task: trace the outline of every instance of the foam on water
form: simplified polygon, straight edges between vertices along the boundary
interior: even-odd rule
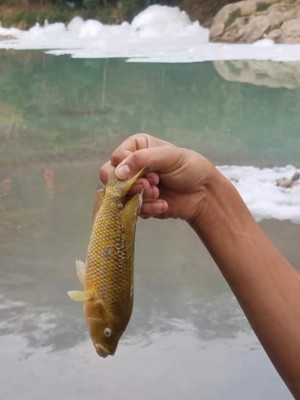
[[[290,220],[295,223],[300,223],[300,181],[295,183],[292,188],[284,188],[276,185],[276,180],[282,178],[291,178],[296,171],[296,168],[291,166],[272,168],[264,168],[262,169],[249,166],[223,166],[218,168],[235,186],[252,213],[257,220],[267,219],[272,218],[280,220]]]
[[[0,49],[47,49],[52,55],[69,54],[73,57],[82,58],[107,58],[112,57],[125,58],[130,61],[139,62],[192,62],[212,60],[232,60],[253,59],[283,61],[293,61],[300,60],[300,45],[276,45],[270,40],[263,40],[254,44],[240,45],[213,43],[209,43],[209,30],[200,26],[198,22],[191,22],[187,14],[176,7],[153,5],[144,10],[134,18],[131,24],[125,23],[118,25],[104,25],[94,20],[83,21],[80,17],[76,17],[67,25],[60,23],[49,24],[46,22],[42,27],[38,24],[27,31],[23,31],[14,28],[8,29],[0,28],[0,36],[14,36],[16,40],[0,40]]]

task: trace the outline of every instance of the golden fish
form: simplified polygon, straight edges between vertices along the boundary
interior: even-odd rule
[[[129,321],[132,312],[133,302],[133,276],[134,244],[137,219],[142,200],[142,194],[136,194],[123,206],[124,198],[136,180],[143,173],[142,169],[138,174],[126,181],[119,181],[113,173],[109,178],[106,187],[98,191],[94,206],[94,221],[85,263],[77,260],[76,267],[78,277],[83,286],[84,291],[68,291],[69,296],[72,300],[84,302],[84,313],[92,341],[98,354],[103,357],[114,354],[120,339]]]

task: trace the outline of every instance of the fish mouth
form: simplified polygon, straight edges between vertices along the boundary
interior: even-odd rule
[[[104,358],[105,358],[109,355],[114,355],[114,352],[112,352],[108,349],[102,345],[98,343],[94,343],[95,348],[98,355]]]

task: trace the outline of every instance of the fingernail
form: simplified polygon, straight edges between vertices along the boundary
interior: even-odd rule
[[[116,174],[118,178],[123,179],[128,179],[130,176],[130,169],[128,165],[126,164],[120,164],[116,169]]]

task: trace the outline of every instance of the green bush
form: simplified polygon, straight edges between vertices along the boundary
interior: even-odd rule
[[[267,10],[271,5],[271,3],[262,2],[258,2],[260,3],[257,3],[256,7],[256,11],[260,12],[263,11]]]
[[[224,25],[225,27],[225,29],[233,23],[237,18],[241,17],[241,12],[239,8],[235,10],[229,15],[229,16]]]

